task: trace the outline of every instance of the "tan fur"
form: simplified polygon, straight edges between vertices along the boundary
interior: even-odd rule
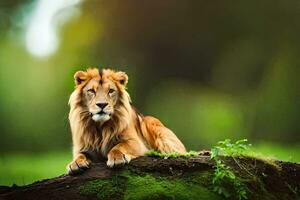
[[[126,85],[128,81],[127,75],[123,72],[116,72],[109,69],[99,70],[95,68],[77,72],[74,75],[76,87],[69,100],[70,109],[69,118],[72,133],[73,147],[73,160],[67,167],[70,173],[78,171],[89,166],[90,160],[83,154],[88,151],[95,151],[107,158],[107,165],[111,167],[115,165],[127,163],[132,159],[143,155],[151,149],[166,153],[175,152],[183,153],[186,151],[184,146],[172,131],[165,127],[158,119],[149,116],[143,117],[136,112],[130,104],[130,97],[126,90]],[[99,109],[98,102],[107,104],[102,111],[106,113],[102,115],[94,112]]]

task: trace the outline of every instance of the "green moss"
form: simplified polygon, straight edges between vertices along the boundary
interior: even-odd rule
[[[173,180],[165,178],[156,178],[153,176],[148,174],[144,176],[133,176],[128,179],[127,185],[127,189],[124,195],[124,200],[153,200],[157,199],[170,200],[187,200],[185,199],[194,200],[214,200],[221,199],[220,197],[209,191],[201,185],[190,183],[180,179]]]
[[[185,153],[171,152],[173,153],[161,153],[154,150],[150,150],[146,155],[151,157],[168,158],[186,157],[191,157],[199,155],[199,152],[194,151],[190,151]]]
[[[80,187],[80,193],[84,195],[91,196],[95,196],[99,199],[113,199],[136,200],[154,200],[158,199],[169,200],[187,200],[185,199],[194,200],[218,200],[222,198],[202,186],[200,181],[191,181],[193,174],[190,174],[190,178],[185,178],[173,179],[165,177],[155,177],[149,174],[142,175],[143,176],[126,171],[110,179],[102,179],[91,181]],[[200,176],[203,177],[204,173]],[[209,176],[206,173],[205,176]]]
[[[97,198],[102,199],[104,200],[113,198],[116,199],[121,199],[123,195],[126,182],[127,181],[123,178],[118,176],[115,176],[111,179],[99,179],[87,182],[87,183],[79,188],[81,194],[88,196],[97,196]]]

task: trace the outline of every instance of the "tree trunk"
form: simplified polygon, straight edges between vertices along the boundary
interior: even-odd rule
[[[225,197],[219,194],[216,185],[212,183],[215,173],[215,162],[208,156],[199,156],[193,157],[163,158],[145,157],[141,157],[131,161],[129,165],[111,169],[107,167],[105,163],[95,163],[88,169],[81,174],[75,176],[63,175],[55,178],[39,181],[29,185],[23,186],[11,186],[13,187],[0,186],[0,199],[21,199],[25,200],[42,199],[70,199],[74,200],[93,199],[188,199],[195,199],[199,200],[204,199],[224,199]],[[238,181],[246,188],[247,192],[246,197],[249,199],[281,199],[285,200],[294,199],[300,199],[300,164],[287,162],[277,161],[271,162],[258,159],[241,157],[223,157],[222,160],[234,173]],[[232,199],[238,199],[236,187],[232,183],[224,180],[223,184],[228,193],[227,198]]]

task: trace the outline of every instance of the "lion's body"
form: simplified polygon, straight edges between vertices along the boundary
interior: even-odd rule
[[[145,117],[137,113],[134,108],[130,105],[130,98],[125,89],[128,77],[125,73],[108,70],[99,71],[98,69],[91,69],[86,72],[79,72],[75,73],[76,87],[69,100],[70,108],[69,119],[72,133],[73,145],[73,154],[74,160],[68,165],[69,171],[76,171],[83,167],[87,167],[90,161],[86,157],[84,153],[88,151],[95,151],[108,159],[107,164],[111,167],[115,165],[125,163],[136,157],[145,155],[145,153],[151,149],[165,153],[176,152],[185,153],[185,147],[171,130],[165,127],[158,119],[148,116]],[[99,104],[105,104],[101,111],[97,111]],[[94,90],[94,94],[89,94],[90,88]]]

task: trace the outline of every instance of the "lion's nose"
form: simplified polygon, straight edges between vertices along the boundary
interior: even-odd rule
[[[103,109],[109,104],[107,103],[96,103],[96,105],[102,109]]]

